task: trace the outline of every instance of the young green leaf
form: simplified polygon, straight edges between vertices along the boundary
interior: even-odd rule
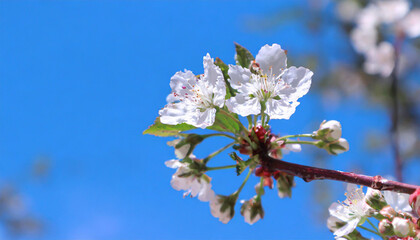
[[[251,53],[245,48],[237,43],[235,43],[236,54],[235,57],[237,64],[245,68],[249,68],[250,65],[255,59]]]
[[[215,121],[213,125],[209,127],[207,127],[207,129],[224,132],[230,132],[235,134],[240,132],[241,128],[239,124],[230,117],[226,116],[226,115],[219,112],[216,113]],[[229,113],[231,114],[233,118],[239,119],[237,115],[233,113]]]
[[[221,70],[223,74],[226,85],[227,86],[226,91],[226,95],[225,99],[229,99],[231,97],[236,95],[235,92],[235,91],[231,86],[228,80],[230,78],[228,74],[229,66],[223,62],[220,58],[216,57],[215,61],[215,65],[219,67]]]
[[[189,130],[197,128],[193,126],[185,123],[180,124],[176,125],[170,125],[164,124],[160,122],[160,117],[157,117],[154,123],[149,128],[144,131],[143,130],[143,134],[147,134],[166,137],[167,136],[176,136],[180,134],[180,133]]]

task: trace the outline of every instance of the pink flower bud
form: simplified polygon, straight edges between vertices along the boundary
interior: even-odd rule
[[[414,212],[416,212],[420,217],[420,196],[419,198],[420,192],[420,188],[418,188],[414,193],[410,195],[409,200],[410,205],[412,208]]]
[[[382,219],[379,224],[378,229],[381,234],[388,235],[394,235],[393,226],[392,227],[392,222],[386,219]]]

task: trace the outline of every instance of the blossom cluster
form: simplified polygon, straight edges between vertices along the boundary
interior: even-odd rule
[[[347,187],[346,199],[342,202],[332,204],[329,209],[330,215],[327,222],[328,228],[333,232],[337,239],[365,239],[356,228],[358,227],[375,233],[383,239],[389,239],[396,240],[400,239],[409,240],[420,239],[420,226],[418,225],[420,209],[420,189],[411,195],[407,194],[388,191],[381,191],[370,188],[364,193],[362,187],[358,188],[355,184],[349,184]],[[375,229],[369,229],[362,226],[366,221]],[[377,228],[372,221],[379,222]],[[376,219],[371,221],[369,218]]]
[[[204,74],[196,75],[188,70],[175,73],[170,82],[171,92],[167,97],[167,105],[159,111],[159,117],[144,133],[160,136],[177,137],[167,144],[174,147],[176,158],[165,163],[168,167],[176,169],[169,184],[176,190],[184,192],[184,196],[196,197],[201,201],[209,203],[211,214],[223,223],[227,223],[233,218],[237,202],[241,203],[240,213],[248,224],[253,224],[264,217],[262,198],[265,192],[263,188],[276,189],[279,198],[292,197],[292,189],[295,185],[294,176],[286,172],[273,168],[270,163],[271,159],[284,159],[287,152],[300,152],[302,143],[324,149],[328,154],[337,155],[349,150],[349,144],[342,136],[342,125],[334,120],[322,122],[319,128],[311,133],[280,136],[272,132],[269,122],[274,119],[289,119],[299,104],[298,100],[309,91],[312,80],[313,72],[303,67],[288,67],[286,52],[277,44],[263,46],[255,57],[246,49],[236,43],[236,64],[227,65],[218,58],[214,59],[208,54],[203,58]],[[248,172],[241,185],[232,193],[227,195],[215,194],[208,171],[234,169],[238,176],[248,169]],[[194,156],[194,149],[205,139],[216,136],[229,138],[232,142],[204,158]],[[236,150],[229,154],[236,164],[223,166],[209,166],[210,160],[222,152],[232,148]],[[259,182],[255,187],[255,195],[245,200],[239,200],[240,193],[251,176],[258,178]],[[198,134],[189,132],[197,128],[207,129],[213,132],[206,134]],[[247,121],[247,127],[242,123]],[[240,116],[245,117],[242,122]],[[302,138],[309,138],[303,142]]]
[[[388,77],[392,72],[396,64],[396,52],[395,47],[391,42],[397,45],[405,38],[415,38],[420,36],[420,9],[416,8],[410,9],[410,4],[408,0],[395,0],[371,1],[362,8],[356,0],[346,0],[339,3],[338,8],[338,12],[342,19],[348,21],[353,21],[355,25],[350,34],[351,41],[356,51],[365,56],[365,61],[363,67],[366,73],[373,74],[378,74],[384,77]]]
[[[171,87],[172,91],[167,98],[168,104],[159,112],[161,123],[175,125],[185,123],[201,128],[205,128],[213,125],[217,109],[225,106],[232,112],[245,117],[251,115],[266,114],[272,119],[289,119],[299,104],[298,99],[307,93],[310,87],[313,73],[308,69],[301,67],[293,67],[287,68],[287,59],[285,51],[277,44],[263,46],[252,63],[251,67],[245,68],[239,65],[229,65],[228,76],[229,85],[235,90],[236,95],[226,99],[226,86],[222,71],[208,54],[203,58],[204,74],[197,76],[188,70],[176,73],[171,79]]]

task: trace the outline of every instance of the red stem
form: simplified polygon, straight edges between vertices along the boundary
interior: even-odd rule
[[[397,192],[410,194],[414,192],[419,186],[388,180],[378,175],[373,177],[354,173],[350,172],[344,172],[333,170],[318,168],[287,162],[273,158],[267,155],[262,156],[264,164],[268,167],[276,169],[285,172],[289,174],[303,179],[304,181],[309,182],[313,180],[322,180],[327,179],[339,181],[361,185],[369,187],[374,189],[381,190],[385,190]]]

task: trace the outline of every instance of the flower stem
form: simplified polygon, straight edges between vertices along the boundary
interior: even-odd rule
[[[231,143],[218,150],[206,157],[203,161],[205,163],[206,163],[212,158],[216,156],[222,152],[229,148],[236,143],[234,142]]]
[[[235,194],[239,195],[239,194],[242,190],[249,178],[252,172],[252,169],[250,168],[248,173],[246,177],[243,182],[239,188],[235,193]]]
[[[307,141],[286,141],[286,144],[295,144],[295,143],[299,144],[303,144],[316,145],[317,142]]]
[[[374,231],[370,229],[363,226],[357,226],[360,228],[367,231],[377,235],[381,237],[382,239],[383,237],[383,236],[377,232]]]
[[[262,193],[264,190],[263,191],[264,185],[264,178],[262,177],[260,177],[260,184],[259,189],[257,195],[257,199],[258,201],[261,197]]]
[[[206,138],[208,137],[217,136],[222,136],[230,138],[234,140],[238,140],[237,138],[231,135],[224,133],[213,133],[211,134],[207,134],[202,136]]]
[[[295,135],[287,135],[279,138],[276,140],[282,140],[290,138],[306,137],[308,137],[312,138],[313,136],[313,134],[297,134]]]
[[[250,116],[247,116],[248,124],[248,129],[251,129],[252,125],[252,116],[248,115]]]
[[[206,171],[218,170],[229,169],[234,168],[237,166],[235,165],[226,165],[228,166],[213,167],[206,167]]]
[[[368,219],[367,218],[367,222],[378,232],[379,232],[378,228]]]

